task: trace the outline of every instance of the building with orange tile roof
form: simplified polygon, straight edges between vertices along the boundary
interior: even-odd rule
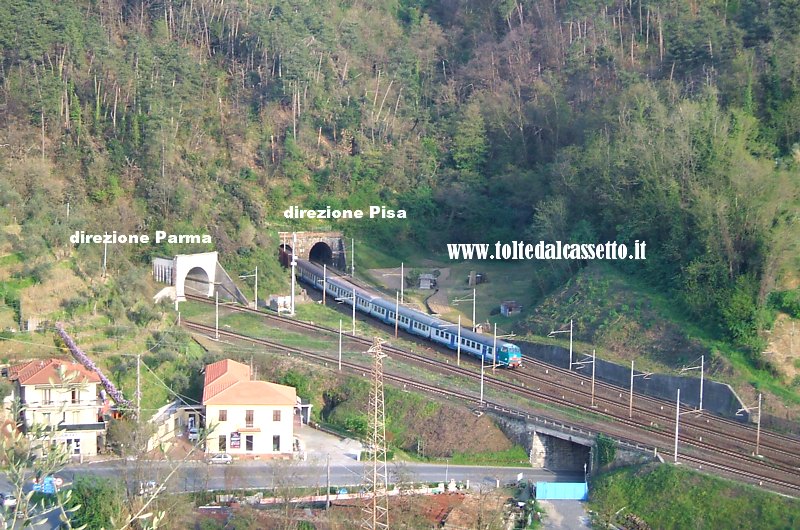
[[[226,452],[235,455],[264,455],[291,454],[293,447],[294,412],[298,402],[295,388],[264,381],[253,381],[250,366],[229,359],[225,359],[206,366],[202,403],[204,405],[207,431],[206,452],[211,453]]]
[[[8,379],[13,383],[12,402],[18,399],[21,406],[18,421],[24,431],[29,431],[34,424],[55,428],[56,440],[64,444],[72,455],[91,456],[97,454],[98,440],[105,435],[106,426],[101,415],[103,402],[98,393],[99,376],[79,363],[57,359],[31,361],[13,366],[8,368]]]

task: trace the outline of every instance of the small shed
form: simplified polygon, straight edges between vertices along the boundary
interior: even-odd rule
[[[500,311],[502,315],[506,317],[516,315],[521,313],[522,309],[522,305],[516,301],[512,300],[503,301],[500,306]]]
[[[426,290],[435,289],[437,285],[436,278],[434,274],[427,273],[419,274],[419,288]]]
[[[268,299],[268,307],[273,310],[278,312],[287,311],[291,310],[291,296],[270,295]]]

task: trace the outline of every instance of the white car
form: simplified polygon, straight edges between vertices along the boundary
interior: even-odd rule
[[[10,493],[4,494],[0,493],[0,503],[5,507],[13,507],[17,506],[17,500],[14,495]]]
[[[216,454],[210,458],[209,458],[208,462],[211,464],[231,464],[234,458],[230,454],[224,453],[219,453],[221,454]]]
[[[188,440],[191,441],[197,441],[199,438],[199,432],[198,428],[194,427],[193,427],[189,429],[188,434]]]

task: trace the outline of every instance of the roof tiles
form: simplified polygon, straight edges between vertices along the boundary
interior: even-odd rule
[[[283,405],[294,406],[297,400],[295,388],[264,381],[250,381],[251,374],[249,366],[229,359],[225,359],[206,366],[205,373],[203,397],[202,401],[204,405]]]

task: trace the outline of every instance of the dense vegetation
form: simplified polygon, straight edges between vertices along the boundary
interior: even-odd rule
[[[589,241],[648,241],[648,261],[621,267],[673,296],[687,313],[717,336],[746,350],[756,365],[764,344],[758,332],[770,323],[769,301],[796,309],[797,293],[780,293],[797,280],[798,166],[800,162],[800,41],[795,30],[800,8],[797,0],[710,2],[660,0],[631,2],[508,0],[496,2],[403,0],[356,2],[309,0],[163,0],[119,2],[5,0],[0,7],[0,224],[22,226],[2,233],[24,281],[40,282],[50,278],[53,261],[69,258],[75,272],[92,277],[98,274],[102,245],[70,246],[67,236],[75,231],[209,233],[232,271],[260,268],[265,286],[275,286],[276,228],[294,226],[280,216],[289,205],[359,208],[380,203],[409,210],[409,221],[357,222],[336,225],[376,244],[401,250],[417,243],[441,253],[443,242],[530,239]],[[112,279],[75,294],[61,310],[77,315],[97,301],[113,322],[147,322],[152,316],[118,285],[135,285],[149,256],[191,249],[165,245],[118,245],[111,250]],[[543,266],[535,285],[555,286],[575,272],[578,262]],[[2,290],[7,301],[20,311],[15,287]]]
[[[697,529],[738,528],[786,529],[796,527],[800,518],[800,503],[795,499],[770,494],[749,486],[745,486],[670,465],[647,466],[640,468],[624,468],[598,476],[593,483],[590,504],[601,522],[624,523],[631,514],[648,524],[651,528],[668,529],[693,528]],[[629,517],[628,524],[633,522]]]

